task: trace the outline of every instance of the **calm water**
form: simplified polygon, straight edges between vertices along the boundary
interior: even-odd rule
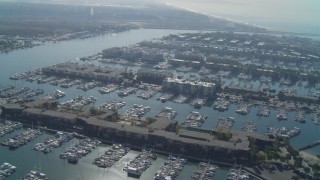
[[[30,49],[20,50],[14,51],[7,54],[0,54],[0,65],[1,69],[0,84],[15,84],[17,87],[28,86],[33,89],[38,88],[44,89],[46,93],[51,92],[57,88],[48,84],[29,83],[25,81],[10,81],[9,76],[18,72],[22,72],[53,64],[59,63],[68,60],[97,53],[103,49],[116,46],[125,46],[145,40],[148,40],[172,33],[185,32],[193,32],[191,31],[159,30],[148,30],[140,29],[119,34],[115,36],[108,35],[82,40],[74,40],[48,44]],[[134,158],[138,152],[132,151],[111,169],[101,169],[96,167],[91,164],[92,160],[104,152],[107,147],[103,147],[99,148],[81,160],[78,165],[71,165],[59,159],[58,155],[66,149],[76,143],[76,140],[70,142],[46,155],[31,150],[32,146],[37,142],[41,142],[51,135],[45,135],[38,138],[27,145],[20,148],[16,151],[8,151],[7,148],[0,146],[0,163],[7,161],[12,163],[18,167],[18,171],[10,179],[16,179],[22,176],[32,169],[40,170],[49,175],[50,179],[128,179],[126,174],[121,171],[124,163]],[[231,116],[235,117],[236,121],[233,129],[240,129],[242,125],[245,121],[252,121],[258,125],[258,132],[265,133],[267,124],[278,127],[284,126],[291,127],[297,126],[301,128],[301,135],[291,140],[293,146],[299,147],[305,144],[320,139],[319,126],[315,126],[309,119],[306,124],[300,124],[294,121],[294,113],[289,113],[289,120],[279,122],[276,118],[275,110],[272,112],[269,118],[256,116],[257,108],[253,107],[247,116],[243,116],[235,113],[236,105],[231,105],[229,111],[224,113],[215,110],[211,107],[203,107],[197,111],[207,115],[208,117],[203,127],[210,129],[214,127],[217,121],[217,117],[226,117]],[[148,100],[144,100],[136,97],[139,92],[124,98],[118,98],[116,92],[104,95],[99,94],[97,88],[84,92],[73,87],[71,88],[62,90],[66,92],[66,96],[60,101],[65,101],[79,95],[86,96],[94,96],[98,99],[95,106],[111,100],[121,100],[126,101],[126,106],[119,110],[120,114],[131,107],[134,103],[146,105],[151,107],[151,111],[146,114],[146,117],[155,115],[161,109],[166,106],[174,108],[178,113],[176,119],[181,123],[194,108],[187,104],[178,104],[171,102],[162,103],[156,100],[160,93]],[[152,179],[155,172],[162,164],[166,157],[160,157],[143,175],[140,179]],[[182,180],[187,179],[196,167],[196,164],[189,163],[178,178]],[[227,173],[227,169],[223,169],[217,173],[217,179],[223,179]],[[309,151],[315,154],[319,152],[320,148],[314,148]],[[5,138],[13,136],[10,134],[0,139],[1,141]]]

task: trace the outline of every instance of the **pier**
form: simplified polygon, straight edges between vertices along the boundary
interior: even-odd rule
[[[302,151],[305,150],[310,149],[319,145],[320,145],[320,140],[316,140],[318,141],[315,141],[311,143],[300,148],[298,148],[298,151]]]

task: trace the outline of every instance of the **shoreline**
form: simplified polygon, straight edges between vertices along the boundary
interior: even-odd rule
[[[320,31],[319,33],[305,32],[299,32],[289,31],[277,30],[276,28],[264,26],[253,23],[243,21],[220,16],[213,14],[206,13],[195,10],[179,5],[170,3],[171,2],[162,2],[162,1],[158,2],[171,7],[172,7],[185,10],[191,12],[199,14],[204,15],[210,18],[214,18],[235,23],[242,25],[246,25],[247,26],[256,28],[260,28],[266,31],[266,33],[277,34],[283,34],[297,36],[301,37],[306,37],[317,40],[320,40]]]
[[[176,5],[168,2],[160,2],[168,6],[174,7],[176,8],[185,10],[191,12],[199,14],[204,15],[210,18],[214,18],[239,24],[248,26],[257,28],[261,28],[267,31],[273,31],[273,28],[263,26],[255,24],[252,24],[248,22],[245,22],[238,20],[228,18],[219,16],[218,15],[210,14],[191,9],[180,5]],[[274,31],[276,31],[275,29]]]
[[[309,161],[313,161],[317,162],[318,161],[319,162],[320,161],[318,157],[314,154],[312,154],[312,153],[305,150],[299,152],[301,156],[302,156],[308,160]]]

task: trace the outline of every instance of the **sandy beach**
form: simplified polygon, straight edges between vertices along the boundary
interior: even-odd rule
[[[319,163],[320,161],[317,156],[306,151],[300,151],[300,154],[304,159],[310,161],[308,162],[312,161],[317,162]]]

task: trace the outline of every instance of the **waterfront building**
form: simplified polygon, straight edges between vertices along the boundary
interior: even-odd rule
[[[113,122],[117,113],[106,112],[107,115],[96,115],[85,111],[78,114],[72,114],[44,108],[38,108],[43,106],[31,106],[31,104],[17,105],[13,106],[8,104],[2,106],[2,116],[9,118],[13,118],[26,124],[35,124],[44,126],[48,128],[63,130],[75,131],[90,136],[94,136],[101,139],[106,142],[115,142],[124,143],[132,147],[139,148],[147,147],[155,150],[155,152],[169,154],[182,154],[189,159],[199,160],[204,158],[230,164],[236,163],[241,163],[250,164],[250,143],[254,143],[258,146],[269,145],[274,141],[267,136],[254,133],[250,133],[232,130],[227,130],[221,129],[197,131],[180,129],[179,131],[176,130],[177,122],[175,121],[170,122],[162,119],[156,119],[147,127],[134,126]],[[223,134],[227,133],[231,135],[229,140],[218,139]],[[255,139],[255,141],[250,141],[250,139]],[[73,127],[82,127],[77,129]]]
[[[205,82],[196,80],[192,80],[173,78],[165,78],[163,82],[163,90],[166,91],[172,92],[178,94],[198,95],[207,97],[211,97],[215,95],[216,89],[216,84],[214,83]]]
[[[201,68],[202,64],[203,66],[203,62],[201,61],[191,61],[180,59],[172,59],[168,61],[170,62],[169,63],[173,66],[178,67],[186,66],[198,69]]]
[[[78,79],[82,79],[106,82],[111,83],[121,83],[125,80],[124,79],[123,75],[127,72],[125,68],[119,69],[115,69],[104,66],[97,66],[86,64],[82,64],[71,62],[67,62],[59,64],[58,64],[42,68],[42,73],[46,75],[53,76],[51,75],[60,76],[74,78]]]
[[[161,84],[165,78],[172,77],[173,77],[173,73],[168,71],[163,71],[148,69],[142,68],[138,70],[137,75],[137,79],[138,81],[142,81],[148,83],[150,83]]]

